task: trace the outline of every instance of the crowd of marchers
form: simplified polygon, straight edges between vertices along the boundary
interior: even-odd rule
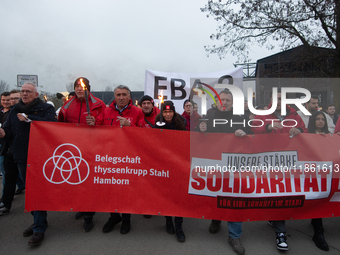
[[[92,95],[90,83],[88,79],[81,77],[74,81],[74,92],[70,93],[65,92],[57,93],[57,97],[63,100],[63,106],[56,111],[53,104],[45,100],[40,99],[36,84],[26,83],[18,90],[1,93],[0,124],[0,169],[2,174],[3,186],[0,205],[0,216],[9,215],[14,196],[24,193],[25,187],[27,158],[30,126],[32,121],[43,121],[75,123],[93,126],[101,125],[167,129],[198,132],[233,133],[237,137],[241,137],[251,134],[285,133],[292,138],[302,133],[308,132],[317,134],[340,133],[340,121],[333,105],[326,106],[323,113],[319,108],[319,97],[312,95],[310,100],[303,105],[312,115],[306,115],[290,106],[285,106],[287,115],[281,116],[281,92],[277,92],[277,106],[275,112],[269,115],[260,115],[256,116],[248,110],[247,104],[245,101],[245,115],[233,115],[233,94],[227,89],[220,92],[211,108],[203,118],[198,113],[197,104],[189,99],[184,101],[182,114],[177,113],[173,101],[165,101],[160,108],[156,106],[152,97],[145,95],[140,99],[137,106],[133,105],[131,98],[131,91],[127,86],[119,85],[114,90],[114,101],[109,105]],[[39,246],[43,241],[47,225],[47,211],[33,211],[33,224],[23,231],[23,237],[31,236],[28,246]],[[131,214],[111,212],[109,218],[101,230],[105,233],[112,231],[115,225],[121,223],[120,234],[129,234],[131,222]],[[245,254],[245,249],[241,242],[242,222],[232,222],[228,221],[229,236],[228,241],[237,254]],[[284,220],[274,221],[269,220],[268,224],[274,228],[277,249],[284,251],[288,250],[287,234]],[[165,229],[170,234],[175,234],[178,241],[185,242],[185,235],[183,229],[183,217],[165,216]],[[313,241],[320,250],[328,251],[329,248],[324,236],[322,218],[310,219],[314,229]],[[83,219],[83,232],[90,232],[93,227],[93,218],[96,212],[77,212],[74,219]],[[252,125],[216,125],[215,119],[221,119],[236,123],[247,123],[252,120]],[[209,232],[214,234],[220,230],[221,221],[213,219],[209,227]],[[254,107],[258,109],[267,109],[272,107],[271,103],[266,107]],[[144,215],[145,219],[152,215]]]

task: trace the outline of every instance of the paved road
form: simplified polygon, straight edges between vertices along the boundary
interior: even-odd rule
[[[132,215],[132,227],[130,233],[123,235],[119,234],[120,224],[116,226],[112,232],[105,234],[101,231],[109,216],[109,213],[97,213],[94,217],[94,229],[87,234],[82,231],[83,220],[74,220],[74,212],[48,212],[48,219],[49,226],[45,235],[45,239],[41,246],[33,248],[28,246],[29,237],[22,237],[22,231],[33,223],[33,217],[28,213],[24,213],[24,194],[15,197],[10,215],[0,217],[0,254],[10,255],[21,254],[49,255],[54,254],[89,254],[93,255],[112,254],[235,254],[227,241],[228,235],[227,223],[223,221],[220,233],[212,234],[208,233],[209,220],[193,219],[184,219],[184,231],[186,235],[186,242],[180,244],[174,236],[165,232],[165,217],[157,216],[147,219],[140,215]],[[328,254],[340,254],[340,222],[339,218],[324,219],[325,237],[330,247],[330,251],[326,252],[319,250],[312,241],[313,229],[309,220],[301,220],[287,221],[289,252],[281,252],[276,249],[274,230],[265,222],[244,222],[242,241],[248,254],[260,255],[267,254],[297,254],[301,255]]]

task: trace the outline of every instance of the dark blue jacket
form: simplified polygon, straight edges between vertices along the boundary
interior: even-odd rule
[[[5,134],[5,140],[9,141],[11,150],[12,150],[13,154],[14,161],[17,163],[27,163],[27,158],[28,148],[30,128],[30,122],[19,121],[17,114],[20,113],[25,113],[30,120],[35,121],[52,121],[56,122],[57,120],[54,107],[52,105],[45,103],[39,98],[37,98],[29,106],[25,106],[21,100],[18,104],[14,105],[10,112],[8,116],[4,126]]]

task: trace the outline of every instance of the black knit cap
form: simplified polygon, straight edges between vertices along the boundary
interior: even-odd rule
[[[163,106],[162,104],[162,108],[163,112],[165,110],[173,110],[175,113],[175,107],[172,101],[164,101]]]
[[[83,77],[80,77],[76,79],[74,83],[74,90],[75,88],[78,84],[81,84],[80,79],[83,79],[83,82],[88,90],[89,91],[90,91],[90,87],[89,80],[87,78]]]
[[[148,95],[144,95],[139,101],[139,103],[140,107],[144,101],[149,101],[153,104],[151,105],[154,105],[154,101],[152,97]]]

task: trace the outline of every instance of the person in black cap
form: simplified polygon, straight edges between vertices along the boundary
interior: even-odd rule
[[[155,128],[169,129],[180,130],[186,130],[186,122],[184,118],[175,111],[175,107],[172,101],[165,101],[162,106],[163,120],[166,124],[163,126],[159,126],[155,125]],[[160,121],[160,114],[158,114],[155,119],[156,123]]]
[[[145,95],[139,100],[139,104],[144,114],[144,118],[140,120],[140,121],[138,125],[140,127],[145,127],[150,128],[154,127],[155,123],[155,119],[156,117],[160,112],[160,111],[155,105],[154,107],[154,102],[153,98],[147,95]]]
[[[186,130],[185,122],[182,116],[178,114],[175,110],[175,107],[172,101],[165,101],[162,106],[162,112],[163,120],[166,124],[162,126],[158,126],[157,124],[160,120],[160,115],[159,113],[156,117],[156,123],[155,128],[165,129],[180,130]],[[183,218],[184,217],[175,217],[174,221],[175,223],[175,228],[173,224],[172,217],[170,216],[165,216],[166,220],[166,230],[169,234],[173,234],[176,233],[177,239],[180,243],[185,241],[185,235],[182,228]]]

